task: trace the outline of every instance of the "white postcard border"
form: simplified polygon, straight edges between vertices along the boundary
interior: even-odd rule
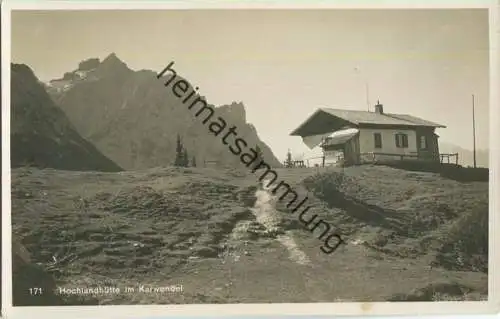
[[[170,1],[166,3],[140,1],[89,2],[60,2],[56,1],[16,2],[3,2],[2,7],[2,161],[2,265],[2,297],[3,315],[9,318],[121,318],[137,318],[192,316],[219,316],[320,315],[414,315],[433,314],[437,315],[454,314],[462,314],[497,313],[500,309],[500,301],[498,289],[500,282],[496,265],[500,262],[500,256],[498,252],[500,241],[500,233],[495,231],[500,220],[498,195],[500,178],[499,143],[494,137],[499,136],[500,114],[498,89],[500,68],[498,47],[500,34],[499,15],[499,2],[486,0],[471,1],[467,0],[445,1],[374,1],[313,1],[303,2],[239,1]],[[431,9],[444,8],[490,8],[490,148],[489,267],[488,302],[411,302],[321,303],[243,304],[166,305],[102,306],[22,307],[12,307],[11,222],[10,175],[10,106],[10,79],[11,37],[10,10],[21,10],[49,9],[53,10],[82,9],[223,9],[278,9],[335,8],[341,9],[354,8],[382,9],[397,8],[427,8]]]

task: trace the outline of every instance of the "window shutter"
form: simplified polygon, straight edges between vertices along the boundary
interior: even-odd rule
[[[408,146],[408,136],[405,134],[402,135],[403,139],[403,147],[407,148]]]
[[[395,139],[396,147],[398,147],[399,149],[400,145],[398,135],[398,134],[395,135]]]

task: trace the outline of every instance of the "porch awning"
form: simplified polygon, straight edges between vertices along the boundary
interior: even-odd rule
[[[339,145],[343,144],[348,141],[360,131],[355,128],[347,128],[349,129],[344,129],[337,131],[318,135],[306,136],[302,138],[304,143],[311,149],[322,144],[324,142],[323,146],[328,146]]]

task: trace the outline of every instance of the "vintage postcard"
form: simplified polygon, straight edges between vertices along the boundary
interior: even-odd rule
[[[6,1],[2,5],[2,145],[3,270],[2,303],[8,317],[45,316],[52,318],[134,318],[164,315],[373,315],[498,313],[498,273],[494,267],[498,248],[498,140],[498,7],[495,0],[442,6],[415,2],[404,5],[351,4],[304,4],[228,2],[141,3],[25,2]]]

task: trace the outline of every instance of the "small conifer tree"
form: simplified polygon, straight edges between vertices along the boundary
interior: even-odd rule
[[[288,150],[285,165],[287,168],[291,168],[293,166],[292,155],[290,150]]]
[[[188,153],[186,148],[184,148],[182,156],[182,165],[180,166],[187,167],[189,166],[189,160]]]
[[[178,133],[177,138],[176,149],[176,153],[175,157],[174,166],[182,166],[183,161],[182,156],[183,158],[183,147],[180,136]]]

